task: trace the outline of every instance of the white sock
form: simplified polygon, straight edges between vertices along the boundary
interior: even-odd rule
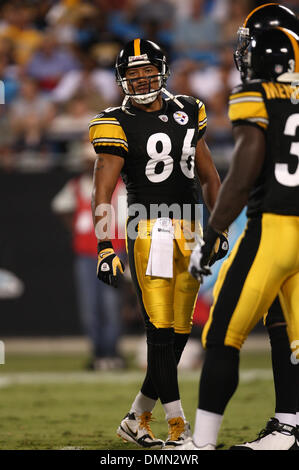
[[[152,412],[153,409],[157,401],[146,396],[140,391],[139,391],[131,407],[130,413],[134,412],[138,416],[139,416],[145,412]]]
[[[162,405],[164,409],[167,422],[170,418],[181,417],[185,420],[185,416],[183,410],[181,402],[181,400],[175,400],[177,401],[170,402]]]
[[[194,443],[198,447],[202,447],[208,444],[216,446],[218,435],[219,430],[223,419],[223,415],[218,414],[200,409],[197,409],[195,419],[195,424],[193,438]]]
[[[297,412],[296,415],[296,425],[299,426],[299,412]]]
[[[275,413],[275,418],[277,418],[281,424],[286,424],[293,426],[296,426],[296,414],[288,413]]]

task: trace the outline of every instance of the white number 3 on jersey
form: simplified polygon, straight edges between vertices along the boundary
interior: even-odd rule
[[[299,142],[292,142],[290,150],[290,154],[298,157],[298,162],[296,171],[293,173],[289,173],[288,163],[276,163],[275,168],[275,177],[279,183],[285,186],[291,187],[295,187],[299,185]],[[290,136],[295,136],[297,128],[299,125],[299,114],[297,113],[289,116],[287,120],[285,125],[284,134]]]

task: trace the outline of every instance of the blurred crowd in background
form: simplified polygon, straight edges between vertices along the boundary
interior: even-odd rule
[[[0,107],[0,166],[7,171],[46,171],[57,165],[69,166],[74,169],[80,169],[83,146],[87,140],[87,125],[90,118],[106,107],[120,105],[121,93],[114,80],[114,66],[116,55],[126,42],[136,37],[141,37],[158,42],[166,52],[171,70],[168,88],[172,93],[193,95],[203,100],[206,105],[209,123],[206,138],[212,149],[216,164],[223,167],[227,165],[232,144],[230,124],[227,117],[227,99],[231,88],[239,82],[239,75],[234,65],[232,51],[235,46],[237,30],[251,10],[263,2],[251,0],[43,0],[1,0],[0,5],[0,79],[4,82],[5,94],[5,105]],[[297,0],[282,3],[298,12]]]

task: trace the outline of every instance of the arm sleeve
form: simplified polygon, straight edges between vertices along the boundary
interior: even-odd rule
[[[196,101],[198,105],[198,140],[200,140],[203,136],[205,134],[207,123],[207,117],[204,103],[199,100],[196,100]]]
[[[229,100],[229,107],[228,114],[233,126],[245,124],[253,125],[265,131],[267,128],[269,123],[269,119],[263,96],[260,91],[245,91],[241,90],[231,94]]]
[[[100,117],[96,117],[92,119],[89,125],[89,134],[90,142],[92,143],[97,154],[102,153],[106,153],[126,158],[128,151],[128,144],[126,136],[123,129],[121,125],[115,117],[108,117],[101,114]]]

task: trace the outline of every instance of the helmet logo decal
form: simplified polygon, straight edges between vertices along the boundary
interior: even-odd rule
[[[186,125],[188,122],[189,118],[187,114],[185,112],[181,111],[178,111],[173,114],[174,121],[175,120],[178,124],[182,125]]]
[[[160,119],[164,122],[168,122],[168,116],[166,115],[160,115],[158,116],[159,118]]]
[[[128,57],[128,61],[129,63],[141,61],[148,61],[149,59],[148,60],[148,55],[146,54],[141,54],[143,55],[130,56]]]
[[[279,64],[276,64],[274,68],[275,73],[278,74],[282,74],[283,70],[283,65]]]

